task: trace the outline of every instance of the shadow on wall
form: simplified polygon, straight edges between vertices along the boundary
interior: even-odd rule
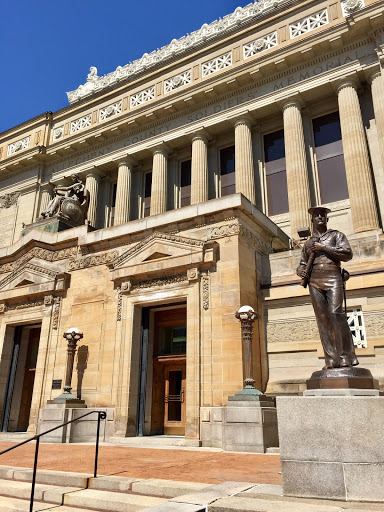
[[[81,399],[82,389],[82,384],[84,376],[85,371],[87,367],[88,358],[89,354],[88,346],[83,345],[78,348],[77,367],[77,398]]]

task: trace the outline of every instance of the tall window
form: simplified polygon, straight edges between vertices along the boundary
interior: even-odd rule
[[[180,207],[186,206],[191,204],[191,159],[181,162],[180,171]]]
[[[236,192],[235,177],[235,146],[229,146],[231,147],[224,148],[220,150],[220,168],[221,190],[221,197],[232,194]]]
[[[284,138],[284,131],[281,130],[276,132],[268,134],[264,136],[264,155],[266,179],[268,210],[268,215],[271,216],[289,212],[288,199],[286,168]]]
[[[150,215],[151,194],[152,178],[152,172],[149,172],[145,174],[144,179],[144,217],[146,217]]]
[[[349,198],[345,169],[339,114],[336,112],[331,114],[317,118],[313,120],[313,127],[315,146],[315,152],[317,164],[321,203],[324,204]]]

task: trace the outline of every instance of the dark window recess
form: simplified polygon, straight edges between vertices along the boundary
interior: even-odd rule
[[[325,204],[349,198],[346,176],[341,135],[340,121],[338,111],[337,112],[312,120],[315,144],[315,150],[317,163],[321,203]]]
[[[289,212],[285,156],[284,137],[284,131],[281,130],[276,132],[268,134],[264,136],[264,155],[266,179],[268,210],[268,215],[271,216]]]
[[[151,194],[152,180],[152,172],[145,174],[144,191],[144,217],[146,217],[150,215]]]
[[[180,207],[191,205],[191,160],[188,160],[181,163],[180,174],[181,172],[180,180],[180,184],[181,188],[180,193]]]
[[[116,201],[117,187],[117,183],[114,183],[112,186],[111,209],[110,207],[110,226],[113,226],[114,224],[115,212]]]
[[[186,354],[186,325],[180,325],[178,326],[170,326],[160,327],[158,333],[158,356],[167,355]]]
[[[227,196],[236,192],[235,175],[235,146],[231,146],[220,150],[220,165],[221,187],[221,197]]]

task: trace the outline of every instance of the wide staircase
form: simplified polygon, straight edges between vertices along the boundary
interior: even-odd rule
[[[349,510],[357,512],[382,511],[382,504],[363,504],[307,499],[299,499],[282,497],[282,486],[241,482],[227,482],[215,485],[154,479],[139,479],[116,476],[102,476],[95,478],[86,474],[42,470],[38,470],[33,511],[76,512],[106,511],[111,512],[134,512],[138,511],[157,512],[342,512]],[[0,466],[0,512],[16,511],[25,512],[30,510],[29,500],[31,491],[32,469]]]

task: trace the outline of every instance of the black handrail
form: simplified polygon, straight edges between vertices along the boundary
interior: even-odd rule
[[[98,458],[99,446],[100,422],[106,419],[106,412],[102,411],[91,411],[86,414],[53,428],[40,434],[38,434],[29,439],[24,441],[1,452],[0,451],[0,456],[27,443],[36,439],[33,473],[32,478],[32,485],[30,501],[30,505],[29,512],[33,512],[34,495],[36,480],[36,476],[38,456],[39,449],[40,443],[40,437],[41,437],[53,431],[75,422],[91,414],[96,413],[98,414],[97,426],[96,443],[95,456],[94,473],[94,477],[97,477]]]

